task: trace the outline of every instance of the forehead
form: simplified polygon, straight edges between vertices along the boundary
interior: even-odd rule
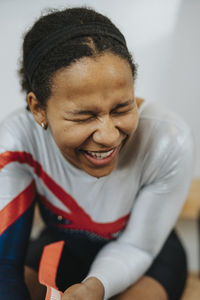
[[[51,96],[61,98],[65,95],[69,99],[73,99],[77,97],[82,97],[94,94],[102,93],[104,94],[112,92],[113,93],[130,89],[133,85],[133,78],[131,69],[128,62],[120,57],[110,53],[106,53],[96,57],[85,57],[74,63],[70,66],[62,69],[56,72],[52,80]]]

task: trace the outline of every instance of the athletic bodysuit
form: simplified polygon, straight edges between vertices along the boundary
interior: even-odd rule
[[[0,299],[9,300],[25,300],[30,299],[23,280],[23,265],[31,228],[34,204],[37,199],[45,223],[55,231],[62,233],[72,250],[83,255],[92,255],[93,248],[98,253],[91,265],[88,276],[95,276],[103,283],[105,290],[105,300],[121,292],[140,278],[149,267],[161,248],[168,235],[174,226],[187,194],[192,176],[193,144],[189,128],[179,117],[172,113],[162,109],[156,104],[147,103],[142,105],[139,111],[139,124],[135,133],[122,150],[115,170],[109,175],[98,179],[73,166],[63,157],[54,140],[49,129],[43,130],[34,120],[32,114],[25,109],[20,110],[11,115],[1,124],[0,131]]]

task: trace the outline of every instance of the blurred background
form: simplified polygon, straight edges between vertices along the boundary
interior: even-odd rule
[[[60,8],[86,5],[94,8],[111,18],[123,33],[126,38],[128,46],[139,66],[137,79],[135,87],[137,96],[142,97],[149,101],[158,102],[182,116],[191,128],[194,136],[196,152],[195,156],[194,177],[200,177],[200,62],[200,0],[89,0],[20,0],[0,0],[0,28],[1,32],[0,63],[0,121],[15,109],[25,105],[25,96],[21,92],[17,72],[23,34],[42,13],[49,8]],[[188,219],[178,221],[177,226],[188,253],[190,271],[198,271],[198,244],[196,220]]]

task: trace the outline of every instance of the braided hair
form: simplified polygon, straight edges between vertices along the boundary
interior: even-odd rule
[[[30,81],[28,68],[26,66],[26,62],[32,50],[39,43],[47,37],[50,33],[55,32],[62,31],[63,27],[67,28],[74,25],[87,24],[99,23],[105,32],[106,32],[108,26],[121,34],[117,27],[106,17],[103,15],[90,8],[82,7],[78,7],[61,10],[54,10],[39,18],[25,35],[23,45],[23,52],[19,72],[22,90],[28,94],[30,91],[34,92],[40,104],[44,107],[51,93],[52,78],[56,71],[64,67],[68,67],[69,66],[83,57],[94,57],[105,53],[106,52],[110,52],[128,61],[133,75],[133,79],[135,79],[137,69],[132,57],[126,46],[110,36],[102,35],[102,31],[97,29],[96,33],[76,37],[70,39],[66,39],[64,33],[59,41],[53,44],[48,52],[48,49],[35,70]]]

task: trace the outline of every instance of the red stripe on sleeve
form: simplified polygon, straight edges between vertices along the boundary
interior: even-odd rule
[[[30,166],[34,169],[34,173],[41,178],[44,183],[55,196],[70,210],[70,213],[63,212],[50,203],[45,197],[40,197],[44,204],[51,210],[59,214],[67,219],[72,223],[68,224],[60,224],[59,226],[64,228],[73,229],[87,230],[95,233],[107,238],[112,239],[112,235],[120,231],[125,227],[127,222],[129,218],[129,214],[128,214],[113,222],[105,223],[98,223],[92,220],[85,210],[81,208],[73,197],[69,194],[60,186],[45,172],[40,164],[33,157],[30,153],[26,152],[13,152],[9,151],[1,154],[0,157],[0,170],[8,164],[12,162],[17,162],[26,164]]]
[[[35,174],[40,178],[41,178],[44,183],[59,200],[71,210],[78,211],[83,211],[70,194],[69,194],[62,188],[44,171],[42,167],[33,157],[30,153],[26,152],[17,151],[15,152],[11,151],[7,151],[1,154],[0,155],[0,170],[6,166],[8,164],[14,162],[18,162],[24,164],[26,164],[33,168]]]
[[[1,219],[0,225],[1,223],[0,230],[0,234],[1,234],[11,225],[29,208],[32,203],[34,199],[36,190],[34,181],[32,181],[26,188],[25,190],[24,190],[6,206],[0,211],[0,221]]]

